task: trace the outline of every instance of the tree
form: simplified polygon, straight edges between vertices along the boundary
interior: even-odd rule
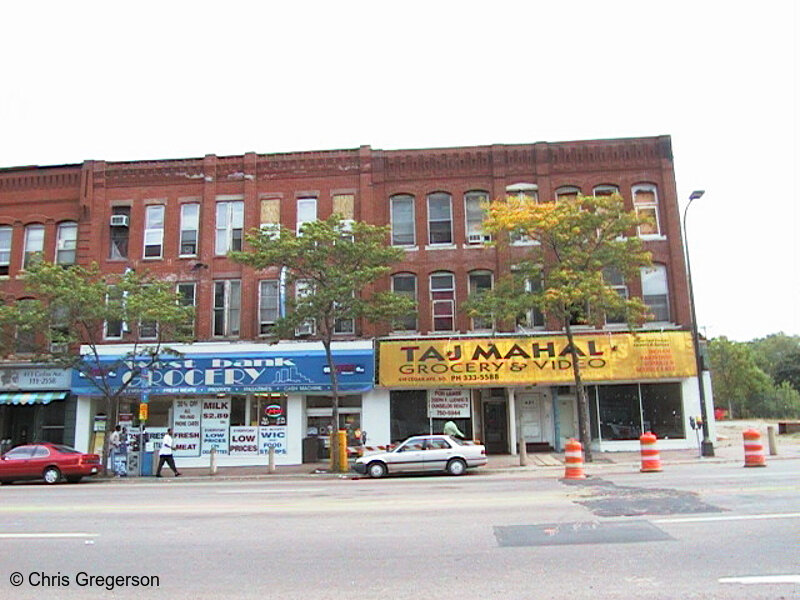
[[[776,384],[781,384],[785,382],[792,386],[796,390],[800,392],[800,348],[795,348],[782,356],[774,366],[774,379]]]
[[[748,347],[751,349],[756,365],[766,373],[773,377],[776,382],[780,382],[777,376],[779,365],[786,365],[792,359],[787,359],[787,355],[792,354],[796,354],[800,347],[800,336],[792,336],[788,335],[781,333],[773,334],[747,342]]]
[[[414,303],[410,298],[387,292],[376,292],[371,289],[374,283],[389,273],[390,265],[404,258],[404,250],[387,245],[388,229],[359,222],[343,221],[341,216],[334,214],[326,220],[305,223],[299,234],[282,226],[279,231],[253,230],[247,237],[250,248],[244,251],[229,253],[233,260],[257,269],[280,268],[285,275],[287,287],[294,286],[296,294],[289,294],[287,314],[281,316],[275,324],[272,333],[273,341],[294,337],[297,328],[306,328],[314,331],[325,350],[332,390],[332,432],[339,429],[339,399],[337,371],[331,348],[337,323],[351,322],[354,326],[359,318],[374,322],[386,321],[403,316],[414,310]],[[331,448],[334,470],[340,470],[338,436],[334,435]]]
[[[8,301],[0,307],[0,325],[5,335],[17,338],[35,339],[33,359],[76,371],[96,388],[103,398],[110,425],[117,422],[120,400],[142,373],[158,364],[161,356],[178,354],[166,344],[190,341],[194,308],[181,306],[174,284],[131,270],[121,275],[102,274],[97,265],[65,267],[42,261],[37,261],[27,268],[22,281],[25,294],[33,297],[24,301]],[[133,333],[129,352],[112,363],[104,361],[99,350],[103,343],[103,333],[105,327],[116,327],[122,335],[129,327],[148,332],[147,341],[139,341],[142,336]],[[122,383],[112,375],[123,368],[132,376]],[[103,466],[107,468],[109,449],[107,436],[103,448]],[[5,343],[3,349],[6,355],[14,351],[14,343]]]
[[[770,377],[757,366],[752,352],[746,343],[735,342],[723,336],[711,340],[708,346],[714,396],[716,402],[727,406],[730,419],[754,416],[763,416],[754,411],[751,406],[754,400],[764,396],[769,392],[772,384]]]
[[[499,244],[509,243],[507,239],[524,236],[536,243],[527,247],[525,259],[517,265],[511,275],[503,277],[494,288],[470,300],[466,305],[468,314],[508,321],[510,317],[535,309],[558,321],[566,332],[577,393],[580,435],[587,461],[591,460],[588,402],[581,374],[578,352],[574,339],[573,325],[577,323],[600,322],[609,315],[634,327],[644,321],[648,310],[641,299],[620,294],[611,284],[639,276],[639,268],[650,264],[650,256],[635,233],[638,226],[647,223],[645,219],[625,210],[621,195],[598,197],[581,195],[556,202],[538,203],[530,199],[514,197],[492,202],[488,207],[488,216],[483,228],[488,232],[499,236]]]

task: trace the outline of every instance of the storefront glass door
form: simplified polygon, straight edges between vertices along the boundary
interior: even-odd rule
[[[483,416],[484,442],[487,453],[494,454],[508,453],[508,440],[507,411],[505,401],[485,401],[483,405]]]

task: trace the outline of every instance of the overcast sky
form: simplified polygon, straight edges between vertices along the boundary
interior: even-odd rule
[[[351,148],[367,144],[379,150],[607,138],[671,134],[681,205],[695,188],[707,191],[689,210],[688,226],[698,322],[708,335],[746,340],[782,331],[800,335],[799,82],[799,3],[792,0],[659,2],[632,1],[488,2],[181,2],[3,2],[0,6],[0,123],[0,167],[78,163],[87,159],[132,160]]]

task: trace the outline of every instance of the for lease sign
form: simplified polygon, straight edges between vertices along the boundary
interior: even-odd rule
[[[470,418],[470,391],[463,389],[435,389],[428,392],[428,417],[441,419],[464,418]]]

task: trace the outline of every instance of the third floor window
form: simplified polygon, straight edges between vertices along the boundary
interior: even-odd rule
[[[29,267],[36,256],[42,253],[44,245],[44,226],[39,224],[28,225],[25,229],[24,249],[23,262],[23,269]]]
[[[78,227],[76,222],[63,222],[59,224],[57,231],[56,256],[56,264],[65,265],[73,265],[76,261],[76,252]]]
[[[163,253],[164,215],[164,205],[152,205],[146,207],[145,218],[144,247],[144,258],[161,258]]]
[[[428,218],[429,240],[429,245],[448,245],[453,243],[452,220],[452,200],[449,194],[441,192],[428,195]]]
[[[11,249],[13,228],[9,226],[0,226],[0,275],[4,276],[9,274],[9,270],[11,255]]]
[[[402,194],[393,196],[390,200],[391,216],[391,244],[397,246],[413,246],[416,244],[414,220],[414,197],[409,195]]]
[[[223,256],[232,251],[240,251],[242,248],[244,217],[244,205],[243,201],[218,201],[216,207],[216,222],[215,255],[219,256]]]
[[[181,205],[180,230],[179,252],[180,256],[196,256],[198,251],[199,211],[201,206],[197,203],[188,203]]]

